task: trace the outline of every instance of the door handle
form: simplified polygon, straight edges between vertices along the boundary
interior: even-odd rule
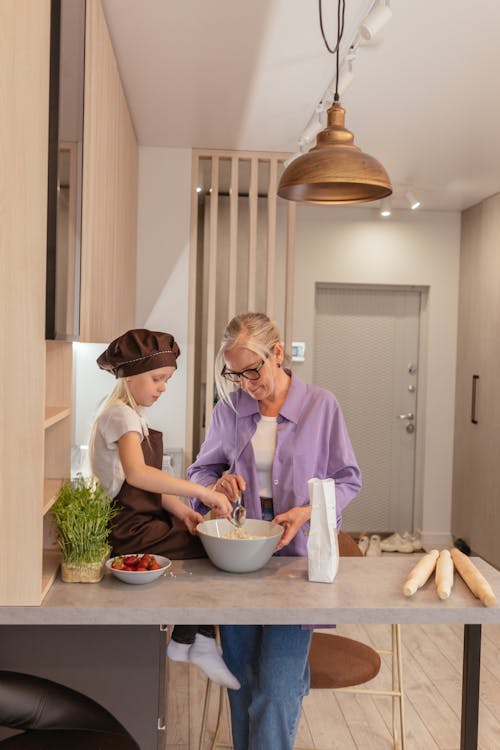
[[[477,386],[479,379],[479,374],[473,374],[472,379],[472,389],[471,412],[471,416],[470,421],[474,424],[478,424],[478,421],[476,413],[477,388]]]
[[[406,414],[402,414],[398,415],[398,418],[402,420],[414,420],[414,414],[412,413],[408,413]]]

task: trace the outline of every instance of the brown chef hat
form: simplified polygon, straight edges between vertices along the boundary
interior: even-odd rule
[[[167,366],[176,367],[176,360],[180,353],[180,350],[172,335],[162,332],[150,331],[146,329],[134,329],[128,331],[110,343],[109,347],[97,358],[97,363],[100,368],[114,374],[116,378],[131,376]]]

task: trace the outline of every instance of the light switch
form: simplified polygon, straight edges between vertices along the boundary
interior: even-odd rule
[[[305,342],[301,342],[293,341],[291,345],[292,355],[292,362],[304,362],[305,358]]]

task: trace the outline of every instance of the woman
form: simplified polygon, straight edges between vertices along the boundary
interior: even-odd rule
[[[285,526],[277,554],[305,556],[310,514],[307,481],[312,477],[336,479],[337,522],[340,527],[342,509],[360,492],[361,478],[342,414],[336,398],[328,391],[306,384],[284,367],[284,351],[276,324],[263,314],[247,313],[233,318],[226,328],[216,361],[216,383],[221,400],[215,407],[205,441],[195,462],[188,470],[188,478],[224,493],[232,502],[240,493],[249,518],[270,520]],[[221,626],[221,632],[225,661],[242,685],[239,692],[229,691],[234,750],[292,750],[300,716],[302,698],[309,689],[308,654],[312,632],[297,626]],[[194,499],[194,506],[201,514],[207,510]],[[230,393],[232,382],[239,387]]]

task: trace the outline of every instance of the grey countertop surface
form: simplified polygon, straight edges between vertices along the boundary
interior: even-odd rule
[[[433,575],[413,597],[405,597],[402,592],[403,583],[420,555],[341,558],[338,575],[333,583],[310,583],[307,577],[307,557],[273,557],[264,568],[254,573],[234,574],[217,569],[206,559],[175,561],[165,575],[153,582],[137,586],[122,583],[108,572],[99,584],[69,584],[57,579],[40,606],[0,606],[0,624],[116,625],[206,624],[249,624],[422,623],[500,623],[500,606],[485,607],[471,592],[456,572],[451,598],[442,601],[437,597]],[[500,572],[480,559],[471,558],[487,579],[500,602]]]

